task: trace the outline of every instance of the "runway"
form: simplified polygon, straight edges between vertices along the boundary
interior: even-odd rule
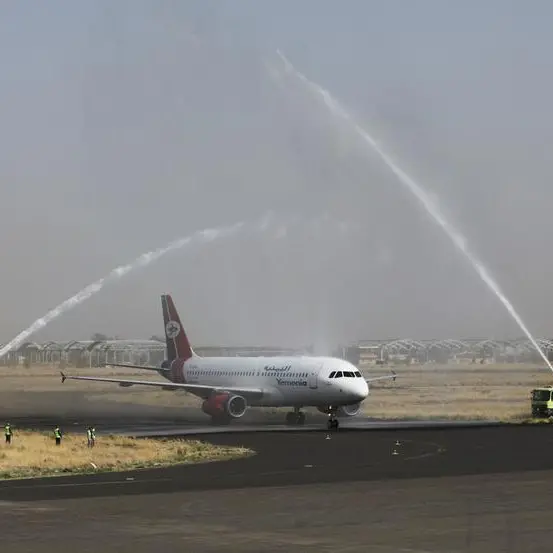
[[[266,415],[258,412],[252,412],[226,426],[210,426],[208,418],[196,409],[185,408],[176,416],[169,416],[162,410],[149,411],[145,414],[124,407],[111,405],[109,409],[104,407],[92,416],[88,411],[84,413],[73,412],[68,415],[64,409],[61,416],[48,413],[37,413],[30,416],[6,416],[14,426],[37,429],[52,429],[57,425],[69,432],[84,432],[89,424],[94,425],[98,435],[114,434],[138,437],[206,435],[210,434],[256,432],[323,432],[326,427],[326,416],[318,413],[309,413],[306,424],[299,428],[283,424],[283,413]],[[350,419],[346,418],[340,420],[340,428],[344,430],[365,430],[435,428],[486,427],[501,425],[497,421],[435,420],[385,420],[358,416]]]
[[[306,424],[299,428],[278,423],[268,424],[259,423],[255,424],[241,424],[225,426],[191,425],[172,425],[166,426],[162,424],[154,426],[146,424],[134,424],[131,429],[127,426],[123,427],[109,425],[103,432],[137,437],[184,436],[203,436],[217,434],[264,432],[326,432],[324,422]],[[387,421],[361,418],[360,420],[340,421],[340,427],[341,431],[366,430],[439,428],[484,427],[497,426],[501,424],[494,421],[441,421],[419,420]]]
[[[377,433],[354,427],[331,433],[295,430],[281,433],[238,431],[202,436],[203,440],[216,444],[245,446],[256,451],[256,456],[241,460],[129,472],[0,482],[0,499],[12,501],[135,494],[166,493],[190,490],[209,490],[254,487],[294,485],[321,482],[367,481],[386,479],[431,477],[546,470],[553,466],[553,435],[547,427],[458,427],[380,429]]]
[[[257,455],[243,460],[92,476],[47,478],[0,483],[0,495],[4,551],[41,551],[60,550],[55,528],[63,521],[64,545],[80,551],[150,551],[161,547],[166,551],[265,551],[426,552],[527,552],[548,550],[552,538],[549,490],[553,475],[553,434],[548,426],[537,426],[444,424],[438,427],[410,422],[358,421],[330,434],[314,425],[302,430],[254,424],[233,427],[231,432],[206,434],[200,438],[216,444],[241,445],[254,449]],[[159,419],[152,428],[138,419],[133,426],[119,423],[120,429],[135,435],[178,433],[186,437],[211,428]]]

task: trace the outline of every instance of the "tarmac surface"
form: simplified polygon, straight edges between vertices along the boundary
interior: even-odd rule
[[[553,428],[549,426],[472,426],[412,427],[411,423],[392,428],[389,423],[369,421],[368,428],[352,425],[329,434],[324,430],[259,431],[281,426],[248,421],[231,432],[205,435],[202,439],[216,444],[241,445],[254,449],[257,455],[241,460],[120,473],[0,482],[0,524],[3,552],[59,551],[62,546],[73,551],[194,552],[367,552],[376,553],[499,552],[528,553],[551,550],[553,508],[549,493],[553,479]],[[159,417],[153,421],[126,418],[124,414],[114,420],[112,412],[108,418],[95,417],[97,427],[126,429],[129,433],[154,432],[196,432],[203,426],[196,420],[185,421]],[[17,426],[47,426],[58,419],[37,415],[34,421],[11,420]],[[66,423],[80,429],[78,416]]]

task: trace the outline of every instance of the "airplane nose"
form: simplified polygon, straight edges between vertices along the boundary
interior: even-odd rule
[[[350,391],[351,395],[353,396],[355,401],[363,401],[367,397],[369,392],[368,388],[368,384],[364,380],[360,382],[358,380],[355,384]]]
[[[354,394],[356,397],[356,401],[363,401],[368,396],[368,392],[367,392],[363,390],[356,390],[355,394]]]
[[[350,378],[340,378],[330,382],[332,382],[337,391],[341,393],[343,398],[355,402],[360,402],[367,398],[369,394],[369,388],[367,382],[362,378],[348,379]]]

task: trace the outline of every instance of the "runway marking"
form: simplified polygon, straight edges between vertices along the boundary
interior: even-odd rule
[[[64,487],[76,487],[93,486],[108,485],[127,484],[148,483],[157,482],[172,481],[172,478],[154,478],[156,479],[134,480],[136,479],[128,480],[107,481],[87,482],[75,482],[51,484],[36,484],[32,485],[8,487],[9,486],[0,486],[0,494],[3,489],[13,490],[28,489],[42,489]]]
[[[28,512],[26,511],[40,512],[57,511],[61,510],[60,508],[48,506],[49,507],[38,507],[33,505],[33,501],[22,502],[14,501],[10,501],[0,500],[0,509],[5,509],[11,512],[7,514],[14,514],[14,511],[22,512],[20,511]]]
[[[404,460],[413,460],[436,456],[445,452],[447,448],[440,446],[440,444],[433,442],[417,442],[421,444],[436,447],[436,451],[427,452],[417,455],[407,457],[403,457]],[[410,440],[406,440],[402,443],[418,443]]]

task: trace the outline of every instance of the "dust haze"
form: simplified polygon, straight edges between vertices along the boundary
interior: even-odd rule
[[[422,0],[412,5],[398,1],[332,2],[135,2],[51,2],[46,6],[18,3],[4,8],[0,26],[0,56],[2,63],[0,154],[1,202],[0,342],[6,342],[41,315],[83,287],[148,250],[204,228],[256,220],[266,211],[297,222],[272,233],[249,234],[172,254],[106,288],[32,337],[37,340],[87,339],[96,332],[123,338],[146,338],[161,333],[160,293],[172,293],[192,342],[198,344],[316,345],[320,350],[361,338],[518,337],[520,330],[466,262],[378,159],[302,90],[279,79],[276,49],[281,49],[301,71],[330,90],[424,187],[436,194],[451,219],[489,269],[534,334],[550,337],[550,238],[551,234],[553,115],[550,106],[553,79],[547,69],[553,38],[547,26],[553,7],[545,2],[481,1],[477,7]]]

